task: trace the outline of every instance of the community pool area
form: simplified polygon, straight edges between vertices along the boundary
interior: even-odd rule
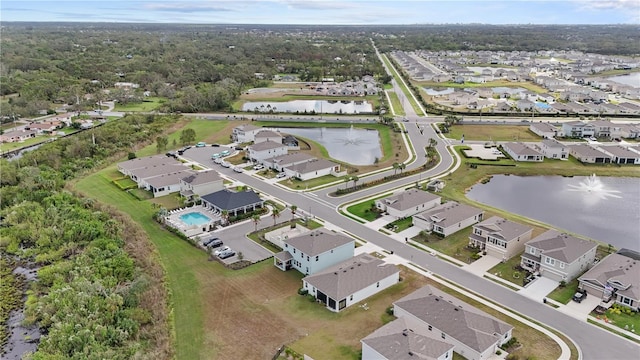
[[[191,226],[196,226],[206,224],[210,222],[211,220],[210,218],[199,212],[188,212],[190,213],[183,214],[179,216],[180,220],[185,224]]]

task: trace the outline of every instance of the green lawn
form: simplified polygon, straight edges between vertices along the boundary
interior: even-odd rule
[[[390,223],[386,225],[385,224],[385,228],[389,229],[397,233],[401,232],[413,226],[412,223],[412,217],[406,217],[408,218],[399,219]]]
[[[182,120],[187,124],[183,129],[190,128],[196,132],[196,142],[201,141],[205,141],[208,143],[220,143],[224,144],[229,142],[228,134],[221,134],[225,128],[229,127],[230,123],[229,121],[216,121],[197,119],[186,119]],[[178,131],[168,135],[168,143],[167,150],[174,150],[182,146],[180,142],[180,137],[181,131]],[[149,156],[157,153],[157,149],[155,145],[149,146],[137,152],[135,154],[139,157]]]
[[[0,153],[4,153],[4,152],[13,150],[25,147],[50,141],[58,136],[46,135],[40,135],[33,138],[29,138],[22,142],[0,143]]]
[[[563,287],[558,287],[548,295],[549,298],[554,300],[563,304],[567,304],[571,300],[573,296],[576,292],[578,288],[579,283],[577,279],[574,279]]]
[[[372,221],[380,217],[380,213],[371,210],[375,202],[375,198],[370,200],[366,201],[349,206],[345,209],[350,213],[363,219],[368,221]],[[377,197],[380,198],[382,197]]]
[[[487,271],[489,273],[519,286],[523,286],[523,280],[527,274],[523,271],[518,271],[514,268],[520,265],[520,253],[514,256],[504,263],[502,262]]]
[[[538,141],[542,139],[539,136],[530,131],[528,126],[520,125],[460,125],[458,124],[451,127],[448,134],[445,135],[450,138],[459,140],[464,135],[465,140],[496,141]]]
[[[604,315],[600,315],[600,319],[606,317],[609,323],[614,325],[622,329],[630,331],[634,328],[636,333],[640,330],[640,314],[632,311],[629,312],[626,307],[620,305],[614,304]],[[598,315],[593,313],[591,315],[595,317]]]
[[[336,177],[332,175],[325,175],[320,177],[304,181],[293,178],[284,180],[279,183],[294,190],[303,190],[310,189],[327,184],[343,179],[345,177]]]
[[[167,100],[159,97],[145,97],[142,102],[138,103],[132,103],[121,105],[123,104],[115,103],[114,111],[131,112],[149,112],[155,110],[163,104]]]
[[[393,109],[396,116],[403,116],[406,114],[403,108],[399,98],[397,94],[393,91],[387,91],[386,93],[388,94],[389,98],[391,101],[391,105]]]
[[[466,263],[471,263],[474,261],[471,257],[475,251],[470,251],[467,247],[472,227],[468,227],[455,233],[443,238],[433,234],[434,233],[425,235],[421,233],[411,239],[421,243],[437,251],[450,256]]]
[[[415,81],[416,86],[429,87],[446,88],[448,87],[457,88],[490,87],[521,87],[534,92],[539,93],[548,93],[548,91],[541,87],[537,85],[530,82],[522,82],[514,83],[507,80],[497,80],[493,81],[484,83],[472,83],[466,82],[461,84],[454,82],[444,82],[440,83],[431,81]]]

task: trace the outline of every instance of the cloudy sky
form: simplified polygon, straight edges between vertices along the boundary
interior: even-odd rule
[[[640,24],[640,0],[446,0],[411,0],[407,1],[365,0],[194,0],[187,1],[165,0],[75,0],[71,1],[49,0],[0,0],[0,20],[6,21],[136,22],[159,23],[242,24],[432,24],[455,23],[520,24]]]

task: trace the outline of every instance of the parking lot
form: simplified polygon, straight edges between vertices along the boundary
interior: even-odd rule
[[[203,147],[193,147],[185,151],[181,156],[188,160],[198,163],[204,166],[209,168],[213,168],[217,170],[221,167],[219,164],[215,164],[212,158],[212,154],[222,154],[223,151],[228,151],[230,156],[235,155],[237,152],[234,147],[222,146],[215,147],[210,145]]]
[[[227,246],[236,253],[235,255],[225,259],[219,259],[226,264],[230,264],[239,261],[238,254],[242,252],[243,259],[255,263],[266,259],[274,255],[270,251],[251,240],[246,237],[247,232],[253,231],[254,224],[250,221],[245,223],[208,233],[200,236],[203,242],[214,237],[218,237],[223,243],[222,247],[209,249],[212,252]]]

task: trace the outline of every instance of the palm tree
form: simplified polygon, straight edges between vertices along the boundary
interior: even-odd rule
[[[437,146],[437,141],[435,139],[431,138],[429,140],[429,147],[431,147],[432,148]]]
[[[252,216],[252,220],[254,224],[254,231],[257,232],[257,227],[261,219],[259,215],[257,214],[255,214]]]
[[[356,187],[356,185],[359,180],[358,176],[354,176],[350,179],[353,180],[354,184],[354,190]]]
[[[294,227],[295,215],[298,207],[295,205],[291,205],[290,210],[292,215],[291,222],[291,226]]]
[[[272,215],[274,222],[274,227],[276,224],[276,220],[280,215],[280,210],[278,208],[274,208],[272,211]]]
[[[348,176],[346,176],[343,180],[345,183],[345,190],[346,190],[348,186],[348,182],[352,179]]]
[[[399,163],[399,167],[401,174],[406,167],[406,164],[402,163],[400,165]]]
[[[222,210],[221,213],[221,218],[223,222],[223,224],[227,224],[229,219],[229,214],[227,210]]]
[[[399,170],[399,165],[401,165],[397,162],[394,162],[392,165],[392,166],[394,170],[394,175],[396,175],[398,168]]]

